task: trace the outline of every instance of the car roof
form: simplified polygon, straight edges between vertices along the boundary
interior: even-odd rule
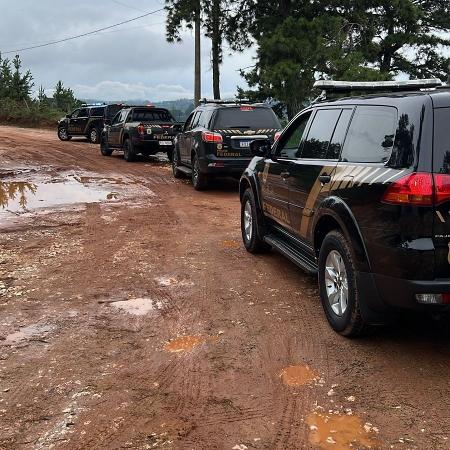
[[[317,102],[311,105],[314,107],[351,104],[362,103],[376,104],[381,100],[387,103],[396,103],[405,98],[416,99],[422,97],[432,98],[434,107],[450,107],[450,88],[438,88],[440,89],[435,89],[395,92],[382,92],[337,98],[332,98]]]

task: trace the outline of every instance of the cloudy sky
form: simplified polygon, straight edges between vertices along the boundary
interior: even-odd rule
[[[184,32],[182,44],[168,44],[165,39],[165,13],[162,11],[111,30],[71,41],[20,53],[24,68],[30,68],[37,88],[40,84],[50,90],[60,78],[66,86],[71,87],[78,98],[96,98],[104,100],[132,99],[165,100],[193,97],[193,85],[194,41],[191,31]],[[18,0],[0,0],[0,52],[5,52],[77,35],[117,23],[163,7],[164,0]],[[226,55],[222,66],[221,87],[223,97],[232,96],[236,91],[236,86],[246,86],[237,70],[253,64],[253,49],[241,54]],[[212,97],[212,76],[210,68],[210,41],[205,38],[202,42],[202,96]],[[4,56],[14,57],[13,53]]]

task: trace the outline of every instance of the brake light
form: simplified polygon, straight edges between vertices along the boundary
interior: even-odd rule
[[[145,127],[143,123],[142,123],[138,125],[137,130],[140,135],[146,134],[145,133]]]
[[[429,173],[412,173],[392,183],[385,192],[382,198],[384,202],[395,204],[406,204],[422,206],[431,206],[433,203],[433,193],[434,189],[433,182],[433,176]]]
[[[241,106],[240,109],[242,111],[250,111],[254,110],[254,108],[250,106]]]
[[[442,174],[434,174],[435,203],[440,204],[450,200],[450,175]]]
[[[223,141],[222,135],[218,133],[204,131],[203,133],[202,131],[202,140],[207,143],[222,143]]]
[[[279,138],[281,135],[281,131],[277,131],[274,136],[274,142],[276,142]]]

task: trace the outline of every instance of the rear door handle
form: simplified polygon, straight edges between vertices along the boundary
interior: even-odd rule
[[[283,179],[289,178],[291,176],[290,172],[284,171],[285,172],[281,172],[280,175]]]
[[[326,174],[323,174],[319,176],[319,181],[324,184],[329,183],[331,180],[331,176]]]

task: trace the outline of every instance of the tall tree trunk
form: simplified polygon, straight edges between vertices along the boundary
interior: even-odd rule
[[[198,106],[200,100],[201,94],[201,30],[200,7],[200,0],[198,4],[194,26],[195,30],[195,74],[194,101],[194,105]]]
[[[221,99],[220,90],[220,70],[221,56],[222,36],[220,22],[220,0],[213,0],[212,11],[212,60],[213,84],[213,95],[215,99]]]

